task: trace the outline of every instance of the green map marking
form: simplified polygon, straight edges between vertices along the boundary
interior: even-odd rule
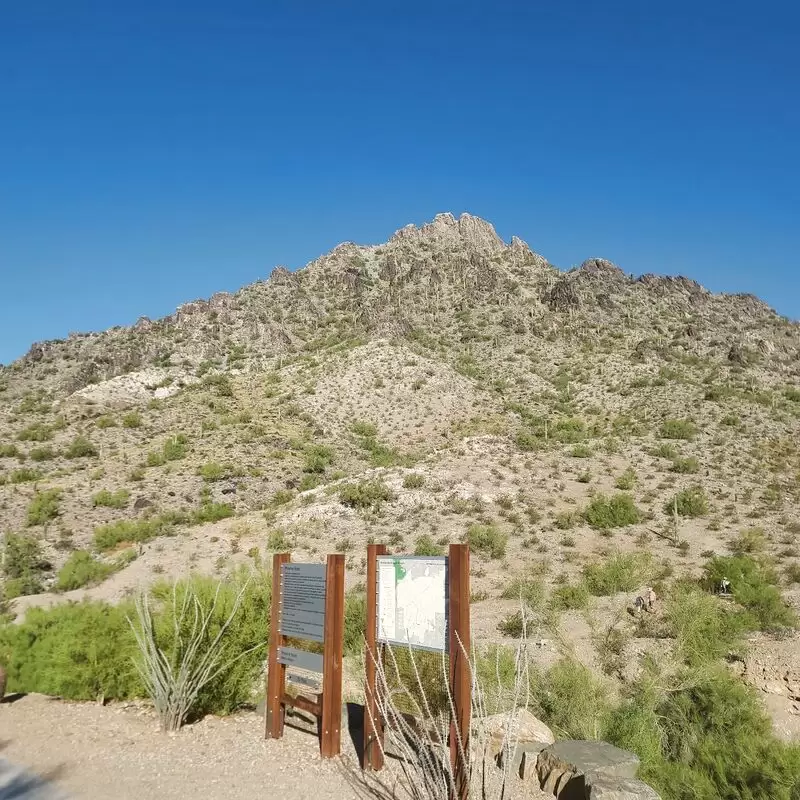
[[[404,568],[400,559],[394,559],[395,574],[395,578],[397,582],[401,581],[405,577],[407,573],[405,568]]]

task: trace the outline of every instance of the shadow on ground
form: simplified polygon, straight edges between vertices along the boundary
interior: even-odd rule
[[[63,776],[66,770],[63,765],[56,768],[41,776],[33,774],[1,757],[0,758],[0,800],[67,800],[68,795],[51,783]],[[1,741],[0,746],[0,752],[8,745],[8,741]],[[9,702],[8,696],[4,702]]]

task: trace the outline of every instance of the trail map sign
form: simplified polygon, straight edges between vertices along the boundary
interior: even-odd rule
[[[370,544],[367,549],[367,619],[365,665],[366,672],[364,742],[362,768],[380,771],[384,762],[384,736],[387,720],[381,718],[379,671],[383,663],[386,644],[447,652],[449,687],[452,703],[448,743],[453,782],[448,792],[452,800],[468,800],[472,676],[469,661],[471,643],[470,624],[470,557],[468,544],[451,544],[447,557],[388,556],[385,544]]]
[[[399,645],[438,651],[447,651],[447,559],[443,557],[379,556],[377,560],[377,586],[378,622],[377,639],[379,643]]]
[[[293,707],[318,717],[321,723],[320,749],[322,757],[332,757],[340,753],[344,605],[344,556],[340,554],[328,555],[327,564],[291,564],[289,554],[275,554],[273,561],[273,580],[266,705],[266,736],[279,739],[283,734],[286,707]],[[311,690],[314,698],[286,693],[287,667],[294,671],[289,676],[292,682]],[[323,643],[322,654],[303,649],[302,642]],[[317,673],[322,673],[321,692]]]

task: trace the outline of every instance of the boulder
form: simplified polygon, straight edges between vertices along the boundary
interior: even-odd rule
[[[541,788],[553,794],[561,800],[585,800],[587,794],[585,775],[591,774],[596,783],[601,779],[610,779],[612,783],[636,778],[640,761],[636,755],[604,742],[575,740],[567,740],[558,742],[541,751],[537,760],[537,772]]]
[[[496,759],[499,766],[503,768],[506,758],[510,759],[510,771],[519,771],[520,777],[524,778],[535,766],[537,754],[546,747],[555,743],[555,738],[550,728],[526,709],[518,709],[513,716],[502,714],[493,715],[484,720],[489,740],[489,753]]]
[[[555,738],[550,728],[526,709],[518,709],[512,716],[507,713],[498,714],[487,717],[484,724],[491,743],[490,748],[493,755],[500,753],[507,735],[511,743],[532,743],[541,744],[540,750],[555,743]]]
[[[661,800],[660,796],[654,789],[638,779],[617,779],[600,777],[590,773],[584,776],[586,796],[586,800]]]

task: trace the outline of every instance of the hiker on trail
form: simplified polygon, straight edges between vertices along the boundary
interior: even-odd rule
[[[720,590],[721,594],[730,594],[731,584],[727,577],[723,577],[720,586]]]
[[[652,587],[647,587],[645,591],[645,597],[647,610],[650,612],[654,611],[655,603],[657,598],[655,593]]]
[[[645,599],[641,595],[636,597],[634,604],[634,609],[636,613],[641,613],[645,606]]]

